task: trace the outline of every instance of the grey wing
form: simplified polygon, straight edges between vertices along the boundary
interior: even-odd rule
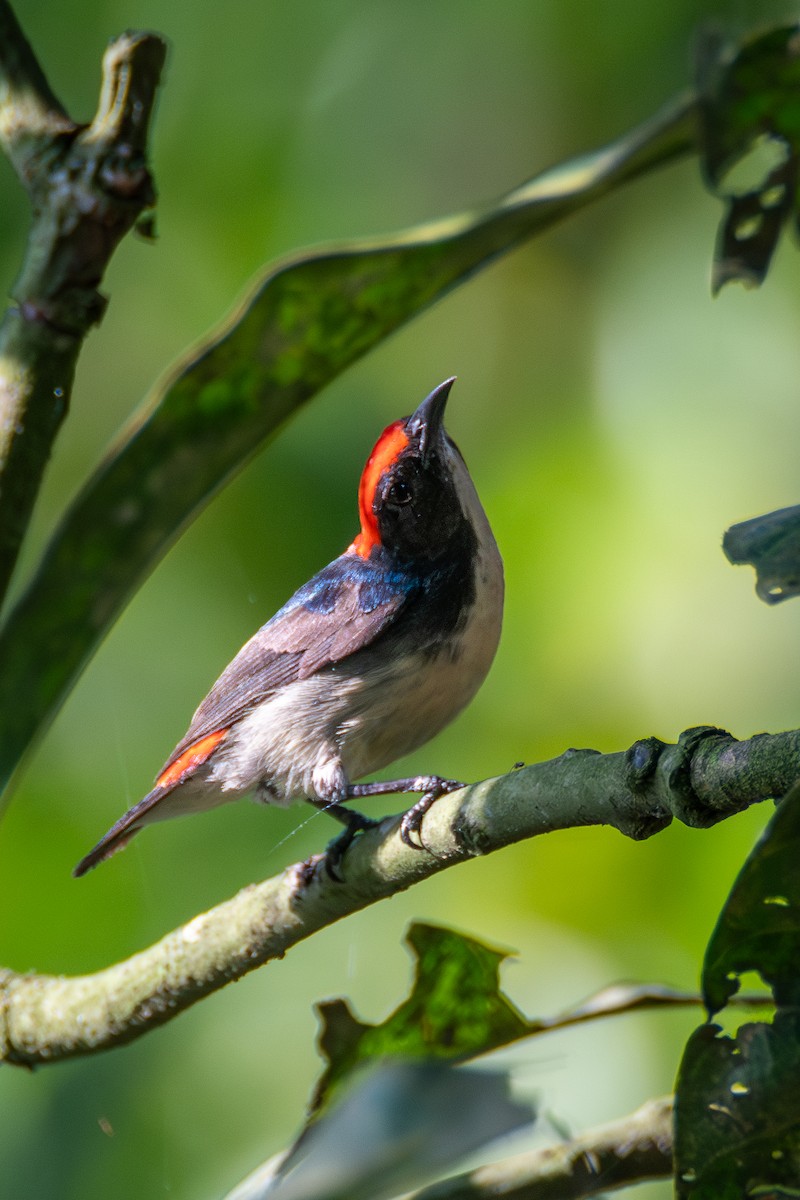
[[[323,667],[340,662],[373,642],[396,618],[408,598],[408,591],[383,587],[379,598],[369,599],[366,608],[364,590],[361,582],[346,580],[329,589],[324,604],[318,602],[319,593],[309,585],[250,639],[223,672],[196,711],[186,734],[170,755],[158,777],[192,745],[213,732],[228,728],[282,685],[311,676]]]

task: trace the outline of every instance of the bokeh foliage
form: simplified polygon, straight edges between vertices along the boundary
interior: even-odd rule
[[[689,724],[718,723],[739,734],[796,725],[792,671],[798,635],[791,604],[771,612],[754,601],[749,577],[728,567],[717,547],[726,525],[796,500],[797,264],[780,252],[767,290],[755,297],[732,291],[710,304],[707,267],[717,213],[691,163],[635,185],[477,279],[345,374],[192,528],[125,614],[53,729],[5,820],[0,848],[0,959],[17,968],[82,971],[133,950],[217,898],[319,847],[329,834],[323,821],[241,807],[158,831],[81,887],[68,877],[71,864],[150,779],[210,681],[246,636],[307,576],[351,540],[357,472],[376,432],[452,371],[461,379],[449,423],[469,462],[506,558],[509,594],[504,641],[492,676],[468,714],[415,759],[412,767],[477,778],[578,744],[613,750],[651,732],[669,738]],[[115,1],[102,6],[33,7],[20,14],[55,87],[77,115],[94,105],[93,66],[107,37],[128,25],[155,26],[174,43],[155,143],[160,242],[122,247],[107,284],[113,301],[81,364],[76,402],[39,507],[27,566],[65,503],[158,372],[217,319],[262,262],[313,241],[378,232],[475,205],[558,159],[608,140],[651,113],[687,80],[687,46],[699,5],[679,2],[656,12],[620,0],[597,14],[574,2],[413,5],[339,3],[243,4],[220,20],[218,8]],[[335,929],[133,1049],[31,1078],[5,1071],[0,1078],[0,1190],[19,1196],[216,1195],[290,1135],[314,1075],[311,1001],[344,992],[371,1015],[397,1001],[406,965],[397,945],[409,916],[443,920],[521,950],[511,993],[527,1012],[562,1007],[615,976],[658,976],[691,988],[709,929],[763,814],[753,812],[703,834],[676,829],[642,846],[598,830],[559,835],[464,868]],[[596,1044],[592,1030],[575,1033],[558,1058],[523,1057],[520,1070],[573,1125],[609,1117],[668,1087],[691,1017],[626,1022]],[[26,212],[4,164],[0,268],[8,286],[19,258]]]

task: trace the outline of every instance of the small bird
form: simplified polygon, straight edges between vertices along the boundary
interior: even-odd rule
[[[357,495],[361,530],[347,550],[307,582],[240,650],[195,712],[189,728],[159,773],[152,791],[125,813],[73,870],[77,878],[120,849],[146,824],[212,808],[250,793],[257,802],[282,806],[304,799],[338,819],[347,829],[328,848],[327,867],[335,879],[345,850],[358,832],[377,823],[342,805],[349,799],[396,793],[425,793],[404,816],[401,832],[406,843],[419,846],[422,816],[439,795],[463,785],[437,776],[352,784],[430,740],[469,702],[485,678],[499,643],[503,605],[503,568],[496,542],[462,457],[442,426],[453,377],[432,391],[411,416],[393,422],[382,432],[363,470]]]

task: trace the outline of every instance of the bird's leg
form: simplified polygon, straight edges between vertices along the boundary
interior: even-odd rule
[[[376,826],[381,822],[369,818],[358,812],[345,808],[342,804],[309,797],[309,802],[321,811],[331,815],[345,826],[344,831],[330,842],[326,850],[325,869],[330,878],[338,882],[343,882],[343,877],[339,869],[345,853],[358,833]]]
[[[425,849],[421,836],[421,827],[424,816],[440,796],[465,787],[463,782],[447,779],[437,776],[419,776],[391,781],[381,781],[347,786],[346,799],[355,799],[378,795],[405,793],[423,793],[421,797],[403,816],[400,828],[400,836],[404,843],[413,849]]]

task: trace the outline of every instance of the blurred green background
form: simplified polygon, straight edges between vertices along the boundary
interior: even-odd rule
[[[29,765],[0,831],[0,962],[17,970],[82,973],[129,955],[241,887],[323,847],[335,824],[302,808],[265,812],[246,803],[154,829],[83,882],[71,880],[70,867],[148,786],[205,691],[241,643],[305,580],[353,538],[357,475],[378,431],[449,374],[459,375],[447,419],[472,471],[506,561],[508,594],[504,637],[492,675],[467,713],[396,770],[480,778],[581,745],[614,751],[649,733],[670,740],[691,724],[720,724],[739,736],[796,726],[797,605],[769,609],[755,599],[751,572],[728,566],[719,546],[726,525],[798,500],[800,263],[787,244],[760,293],[731,288],[712,303],[708,269],[719,211],[690,160],[632,185],[486,271],[395,336],[325,391],[194,525],[130,605]],[[49,4],[30,0],[16,9],[55,89],[78,120],[92,114],[106,39],[128,27],[156,28],[172,44],[152,154],[160,197],[156,246],[129,237],[105,280],[112,304],[81,359],[72,413],[57,445],[20,573],[28,572],[63,506],[158,374],[224,314],[263,263],[311,243],[389,231],[488,201],[546,166],[611,139],[650,114],[690,79],[692,30],[713,8],[685,0],[650,7],[637,2],[389,0],[241,0],[231,5],[143,0]],[[764,806],[702,833],[676,827],[638,846],[605,829],[561,833],[467,865],[327,931],[128,1049],[35,1072],[0,1070],[0,1195],[22,1200],[160,1196],[212,1200],[291,1138],[316,1075],[314,1000],[346,993],[364,1019],[378,1020],[403,997],[409,980],[402,935],[411,918],[447,923],[520,952],[503,980],[526,1013],[549,1013],[616,979],[652,979],[694,988],[705,942],[737,869],[769,814]],[[698,1014],[629,1017],[527,1044],[512,1058],[518,1087],[572,1129],[611,1118],[672,1087],[681,1045]],[[19,264],[27,221],[26,203],[6,162],[0,162],[0,277],[7,292]],[[735,3],[720,14],[735,29],[757,6]],[[640,1188],[642,1198],[670,1195],[664,1184]]]

